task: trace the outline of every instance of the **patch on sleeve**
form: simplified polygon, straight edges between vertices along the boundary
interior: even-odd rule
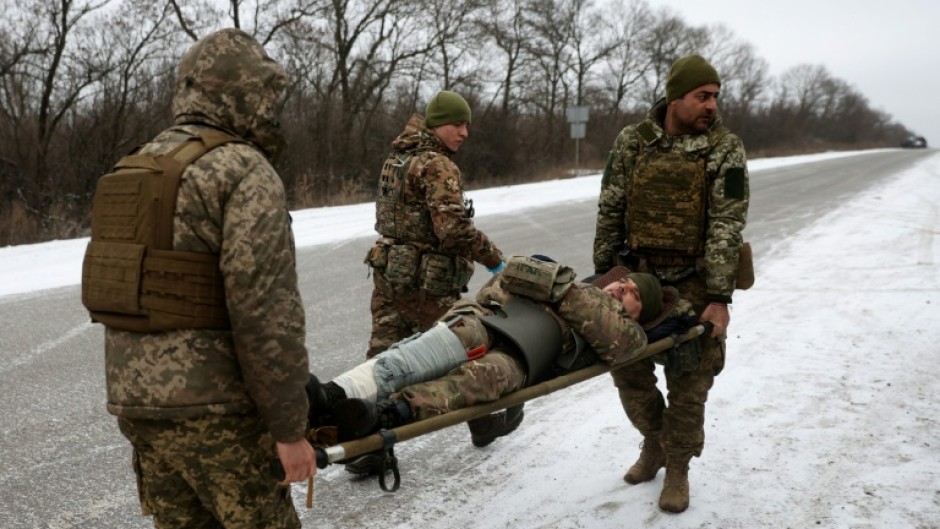
[[[726,198],[742,200],[744,199],[745,189],[745,169],[741,167],[732,167],[727,170],[725,174],[725,186],[724,193]]]
[[[609,151],[606,165],[604,171],[602,179],[602,186],[606,186],[609,182],[610,176],[612,171],[613,155],[613,151]]]

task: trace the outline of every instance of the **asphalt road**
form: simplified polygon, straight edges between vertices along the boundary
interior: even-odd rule
[[[78,285],[30,294],[0,298],[0,505],[0,528],[64,528],[115,529],[152,527],[150,520],[140,516],[128,445],[105,410],[102,356],[103,330],[90,323],[81,305]],[[752,200],[746,237],[754,247],[758,280],[762,260],[772,258],[775,245],[857,193],[905,169],[932,151],[901,150],[873,153],[751,173]],[[313,371],[327,380],[362,360],[369,331],[368,305],[372,285],[362,261],[372,237],[301,249],[298,253],[298,266],[308,321],[307,339]],[[575,267],[583,277],[590,274],[595,205],[591,200],[478,219],[477,223],[509,254],[543,253]],[[373,483],[348,479],[340,472],[324,471],[318,481],[317,506],[306,512],[296,489],[295,497],[306,525],[326,527],[357,527],[366,521],[389,516],[390,509],[407,508],[407,494],[383,495]],[[434,475],[446,473],[453,460],[445,446],[458,442],[467,444],[465,430],[454,428],[413,442],[413,447],[396,450],[410,468],[411,488],[434,487]],[[480,266],[470,289],[481,284],[487,274]]]

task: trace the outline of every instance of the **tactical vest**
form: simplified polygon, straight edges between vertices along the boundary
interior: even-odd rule
[[[649,258],[653,264],[670,266],[694,264],[696,258],[704,255],[709,186],[710,182],[706,167],[707,160],[713,148],[728,131],[725,127],[719,127],[709,133],[709,147],[697,153],[659,151],[655,143],[658,139],[649,121],[645,121],[636,128],[639,148],[627,197],[627,223],[630,232],[626,240],[632,253]]]
[[[437,244],[430,213],[423,202],[407,203],[405,190],[414,164],[419,162],[413,153],[393,154],[388,156],[383,166],[379,181],[376,205],[376,219],[375,230],[384,236],[404,241],[425,243],[432,245]]]
[[[82,275],[82,301],[94,321],[116,329],[145,333],[184,328],[205,328],[224,329],[230,327],[218,255],[173,250],[173,220],[182,173],[193,162],[211,150],[224,144],[243,140],[214,129],[189,138],[165,155],[131,154],[118,161],[112,171],[99,179],[93,201],[91,238],[84,257]]]

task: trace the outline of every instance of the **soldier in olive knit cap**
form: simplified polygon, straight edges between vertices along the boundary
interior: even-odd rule
[[[429,100],[425,114],[425,125],[450,153],[456,153],[462,144],[469,137],[469,127],[471,120],[471,110],[465,99],[457,93],[447,90],[438,92]]]
[[[414,113],[394,142],[379,175],[375,227],[379,237],[364,260],[372,270],[374,288],[370,305],[372,316],[372,331],[366,355],[370,358],[413,334],[429,330],[462,296],[478,262],[495,275],[503,266],[503,255],[494,242],[473,224],[473,212],[464,197],[461,173],[453,157],[469,135],[471,109],[464,98],[452,91],[439,91],[428,101],[424,117]],[[346,466],[347,471],[359,474],[379,472],[382,459],[368,453]],[[469,422],[472,436],[492,422],[488,416]]]
[[[715,68],[699,54],[677,58],[670,68],[663,97],[654,104],[643,121],[626,126],[615,140],[601,184],[594,244],[595,273],[606,273],[616,266],[649,273],[658,278],[665,290],[675,289],[683,299],[692,304],[698,320],[713,324],[712,333],[697,340],[699,348],[689,347],[665,359],[666,396],[657,388],[654,361],[642,361],[611,372],[626,414],[644,439],[639,457],[623,477],[630,484],[652,481],[663,467],[666,471],[659,502],[662,511],[678,513],[687,509],[690,501],[689,463],[702,454],[705,444],[705,410],[708,393],[725,362],[725,337],[730,321],[729,305],[736,288],[743,287],[738,274],[739,261],[748,268],[743,236],[749,204],[749,183],[745,149],[740,139],[722,124],[718,102],[722,81]]]
[[[468,126],[471,122],[471,110],[468,104],[464,98],[455,92],[449,91],[440,91],[431,98],[427,105],[425,116],[425,123],[428,128],[433,129],[443,125],[459,123],[466,123]]]
[[[666,84],[666,98],[669,103],[682,97],[694,89],[707,84],[713,83],[720,87],[721,81],[717,71],[702,57],[698,55],[689,55],[676,60],[671,67]]]

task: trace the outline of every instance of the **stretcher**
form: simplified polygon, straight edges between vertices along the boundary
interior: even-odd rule
[[[402,442],[499,411],[557,391],[669,350],[685,342],[711,332],[712,324],[705,322],[692,327],[685,333],[666,337],[647,345],[642,352],[627,362],[613,366],[605,364],[594,364],[587,367],[522,389],[504,396],[497,400],[458,410],[435,417],[411,423],[389,430],[382,430],[377,433],[361,438],[327,446],[315,439],[311,439],[317,455],[317,466],[322,469],[331,464],[348,461],[360,455],[380,451],[383,455],[383,465],[379,477],[379,485],[385,492],[393,492],[399,489],[401,482],[400,473],[393,449],[396,444]],[[307,507],[312,507],[313,484],[309,482]]]

